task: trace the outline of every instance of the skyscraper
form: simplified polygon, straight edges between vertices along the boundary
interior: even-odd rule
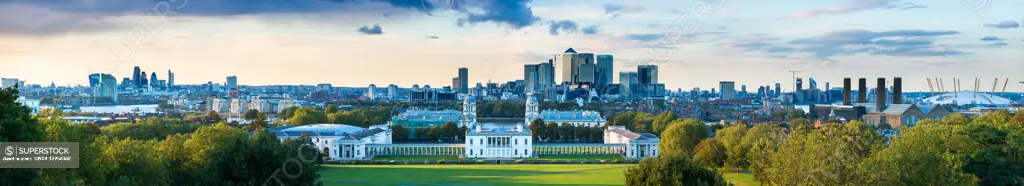
[[[146,87],[144,86],[148,85],[148,80],[145,71],[141,71],[140,77],[139,81],[137,85],[139,88]]]
[[[597,84],[602,85],[607,85],[612,84],[614,76],[614,68],[613,70],[614,63],[614,59],[613,55],[596,55],[597,67]]]
[[[117,79],[113,75],[109,74],[100,74],[99,83],[97,87],[94,91],[94,97],[108,98],[113,102],[117,103]]]
[[[638,82],[638,72],[619,72],[620,96],[627,98],[631,98],[636,91],[639,85]]]
[[[458,92],[461,90],[461,80],[460,82],[459,77],[453,77],[452,79],[452,83],[451,87],[453,90],[453,91],[457,93]]]
[[[781,83],[775,83],[775,95],[780,95],[782,94],[781,89]]]
[[[801,78],[797,78],[796,81],[796,90],[798,91],[803,89],[802,83],[803,85],[803,79]]]
[[[592,85],[596,84],[596,79],[595,75],[597,66],[595,64],[591,63],[583,63],[578,67],[579,71],[578,75],[577,84],[585,84]]]
[[[735,83],[731,81],[722,81],[720,82],[721,100],[728,100],[735,99],[736,97]]]
[[[468,85],[469,87],[468,78],[468,68],[463,67],[458,69],[458,77],[460,82],[459,93],[463,93],[464,94],[468,93]]]
[[[577,53],[573,48],[569,48],[564,53],[555,55],[555,62],[561,69],[559,70],[561,75],[561,83],[573,83],[577,73],[575,56]]]
[[[638,65],[638,71],[637,69],[639,85],[640,84],[658,84],[658,66],[654,65]]]
[[[94,88],[99,85],[101,78],[101,74],[97,73],[93,73],[95,74],[91,74],[88,76],[89,84],[90,88]]]
[[[152,72],[151,75],[149,86],[150,85],[151,87],[158,88],[162,86],[158,83],[159,81],[158,77],[156,72]]]
[[[229,76],[226,78],[226,82],[225,85],[227,89],[233,89],[231,88],[237,89],[238,87],[237,77],[235,76]]]
[[[132,81],[134,86],[139,87],[140,84],[141,86],[141,70],[139,66],[135,66],[133,72]]]
[[[168,70],[168,76],[167,87],[169,88],[174,86],[174,73],[170,70]]]

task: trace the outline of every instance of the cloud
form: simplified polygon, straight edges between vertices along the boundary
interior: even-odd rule
[[[992,43],[985,46],[996,48],[999,48],[1007,46],[1008,44],[1004,42],[994,42],[996,43]]]
[[[533,25],[541,19],[532,13],[531,0],[469,0],[447,1],[404,0],[222,0],[180,1],[109,0],[0,0],[0,33],[9,33],[35,35],[55,34],[73,32],[109,31],[139,24],[139,20],[117,20],[126,16],[150,16],[149,21],[158,20],[160,16],[219,17],[261,15],[272,17],[315,14],[325,16],[296,16],[305,21],[337,21],[335,20],[313,20],[326,17],[336,19],[346,16],[357,15],[393,17],[398,13],[417,13],[421,16],[433,15],[438,12],[451,11],[456,23],[460,25],[483,23],[492,23],[514,29],[519,29]]]
[[[513,29],[520,29],[527,26],[530,26],[542,19],[533,14],[532,8],[528,6],[531,0],[493,0],[489,1],[457,1],[455,8],[469,15],[465,18],[458,19],[458,26],[464,26],[467,24],[474,24],[478,23],[491,22],[507,26]],[[483,10],[481,14],[464,7],[466,5],[474,5],[470,7],[476,7]],[[420,0],[389,0],[396,1],[421,2]]]
[[[376,24],[371,27],[367,26],[363,26],[358,29],[358,31],[364,34],[371,35],[378,35],[383,34],[382,27],[377,24]]]
[[[849,4],[847,5],[828,8],[810,10],[798,12],[791,14],[791,17],[798,18],[806,18],[827,15],[835,15],[846,14],[881,8],[886,9],[906,10],[911,9],[925,8],[925,6],[902,1],[900,0],[847,0]]]
[[[426,38],[433,39],[439,39],[439,36],[429,36]]]
[[[644,41],[644,42],[648,41],[652,41],[660,39],[666,36],[663,34],[629,34],[625,37],[631,40],[640,41]]]
[[[982,38],[979,40],[984,41],[1000,41],[1004,40],[1004,38],[1000,38],[995,36],[987,36]]]
[[[808,45],[859,45],[874,44],[874,39],[889,37],[926,37],[961,34],[957,31],[938,31],[916,30],[899,30],[878,32],[856,29],[849,30],[843,30],[830,32],[821,36],[794,40],[790,42],[791,44]]]
[[[899,46],[901,47],[889,48],[878,48],[870,50],[872,55],[883,55],[903,57],[932,57],[937,56],[944,57],[948,56],[957,55],[968,54],[945,46]]]
[[[598,25],[593,25],[586,27],[582,29],[581,30],[582,33],[587,35],[591,35],[596,34],[600,31]]]
[[[1004,21],[993,24],[986,24],[982,25],[985,27],[989,27],[1003,29],[1007,29],[1016,28],[1020,27],[1019,23],[1018,23],[1014,21]]]
[[[718,29],[720,29],[724,30],[729,29],[729,27],[723,26],[719,26]]]
[[[628,14],[637,13],[643,12],[645,8],[643,7],[635,6],[631,6],[612,4],[604,4],[604,8],[606,16],[607,15],[611,15],[611,18],[614,19],[624,14]]]
[[[560,20],[558,21],[548,21],[549,29],[549,34],[554,36],[561,35],[566,35],[578,33],[582,33],[586,35],[591,35],[599,33],[599,25],[591,25],[580,29],[578,24],[576,22],[568,20]]]

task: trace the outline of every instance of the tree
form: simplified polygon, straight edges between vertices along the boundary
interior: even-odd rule
[[[212,123],[218,123],[222,121],[222,119],[219,114],[215,111],[208,111],[206,115],[206,119],[205,120]]]
[[[725,162],[726,166],[737,168],[745,168],[749,166],[749,164],[746,159],[747,153],[750,147],[749,143],[744,145],[743,141],[748,129],[746,125],[740,125],[736,124],[717,131],[715,136],[727,151],[727,158]]]
[[[773,119],[782,119],[786,117],[787,115],[788,114],[784,111],[780,110],[775,110],[777,111],[773,111],[771,115]]]
[[[793,109],[788,112],[788,117],[791,119],[801,118],[805,118],[806,117],[806,113],[803,110],[799,109]]]
[[[544,129],[545,127],[544,139],[546,139],[546,142],[560,142],[560,138],[559,140],[560,134],[559,125],[556,123],[552,122],[547,122],[549,123],[546,123]]]
[[[783,141],[784,131],[783,127],[773,124],[760,124],[754,126],[747,131],[740,145],[742,147],[748,147],[747,153],[743,160],[747,162],[749,168],[754,174],[755,180],[765,182],[769,173],[766,171],[771,168],[771,162],[769,158],[776,152]]]
[[[324,112],[327,113],[334,113],[338,112],[338,107],[334,104],[328,104],[325,109]]]
[[[257,119],[258,115],[259,117],[260,112],[254,109],[250,109],[244,113],[243,118],[248,121],[252,121],[256,119]]]
[[[762,173],[765,178],[764,182],[774,185],[841,185],[845,184],[862,185],[869,182],[872,177],[873,173],[862,171],[855,166],[871,155],[873,151],[883,148],[882,138],[870,127],[858,121],[852,121],[846,124],[831,124],[819,130],[812,130],[800,127],[788,134],[785,140],[776,152],[770,152],[769,159],[770,164]]]
[[[797,129],[801,127],[804,127],[808,129],[813,129],[815,128],[813,123],[811,123],[811,121],[805,118],[796,118],[790,120],[790,128],[793,129]]]
[[[701,140],[707,138],[708,134],[707,126],[694,119],[686,119],[672,122],[664,132],[659,143],[659,149],[661,154],[680,155],[687,157],[692,156],[694,148]]]
[[[409,132],[409,128],[399,125],[392,125],[391,127],[392,131],[392,135],[395,141],[404,141],[408,140]]]
[[[250,123],[250,131],[255,131],[269,128],[270,125],[266,117],[263,113],[258,113],[256,118]]]
[[[296,111],[299,110],[299,107],[293,106],[289,107],[287,107],[279,112],[278,119],[284,119],[284,120],[292,118]]]
[[[651,125],[654,121],[655,117],[652,115],[644,112],[640,112],[636,114],[636,116],[632,119],[633,123],[632,126],[634,126],[632,130],[635,132],[640,133],[652,133],[653,130]]]
[[[729,185],[722,176],[721,174],[706,167],[692,162],[685,157],[677,156],[662,156],[658,158],[650,158],[642,160],[640,165],[629,168],[625,173],[626,185],[691,185],[722,186]]]
[[[1024,111],[1017,111],[1010,120],[1009,123],[1015,125],[1019,127],[1024,127]]]
[[[533,138],[533,140],[537,142],[541,142],[542,140],[543,134],[547,133],[546,132],[546,127],[544,122],[543,119],[538,118],[532,121],[531,122],[528,127],[530,130],[532,134]]]
[[[449,122],[444,123],[441,128],[441,133],[444,139],[444,140],[448,141],[453,142],[457,139],[458,129],[457,124],[451,121],[447,121]]]
[[[652,132],[656,135],[660,135],[662,131],[666,130],[665,129],[670,123],[678,118],[675,113],[674,113],[670,111],[666,111],[656,116],[656,117],[652,123],[652,127],[653,131]]]
[[[964,163],[960,160],[964,158],[967,152],[975,151],[979,148],[978,144],[972,142],[969,136],[953,132],[953,125],[938,124],[928,121],[911,128],[903,127],[901,137],[892,139],[890,147],[872,155],[861,164],[864,172],[871,172],[876,174],[878,179],[871,179],[864,185],[975,185],[972,182],[973,176],[963,171]]]
[[[708,167],[715,168],[721,168],[724,164],[727,158],[726,149],[721,142],[714,138],[708,138],[701,141],[696,147],[694,156],[693,160],[697,163]]]

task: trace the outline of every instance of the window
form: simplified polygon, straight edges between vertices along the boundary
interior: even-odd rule
[[[518,149],[515,149],[515,155],[518,155]]]

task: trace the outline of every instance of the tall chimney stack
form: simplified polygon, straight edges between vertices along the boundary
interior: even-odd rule
[[[843,105],[852,105],[852,104],[851,100],[852,96],[851,78],[844,78],[843,83],[844,81],[843,88]]]
[[[903,104],[902,97],[902,78],[900,77],[896,77],[894,78],[893,97],[893,104]]]
[[[868,103],[867,98],[867,91],[868,93],[867,84],[866,78],[859,78],[859,82],[858,97],[857,96],[858,103]]]
[[[876,111],[880,112],[884,111],[886,104],[886,100],[887,94],[885,78],[878,78],[877,82],[876,95],[876,106],[877,104]]]

